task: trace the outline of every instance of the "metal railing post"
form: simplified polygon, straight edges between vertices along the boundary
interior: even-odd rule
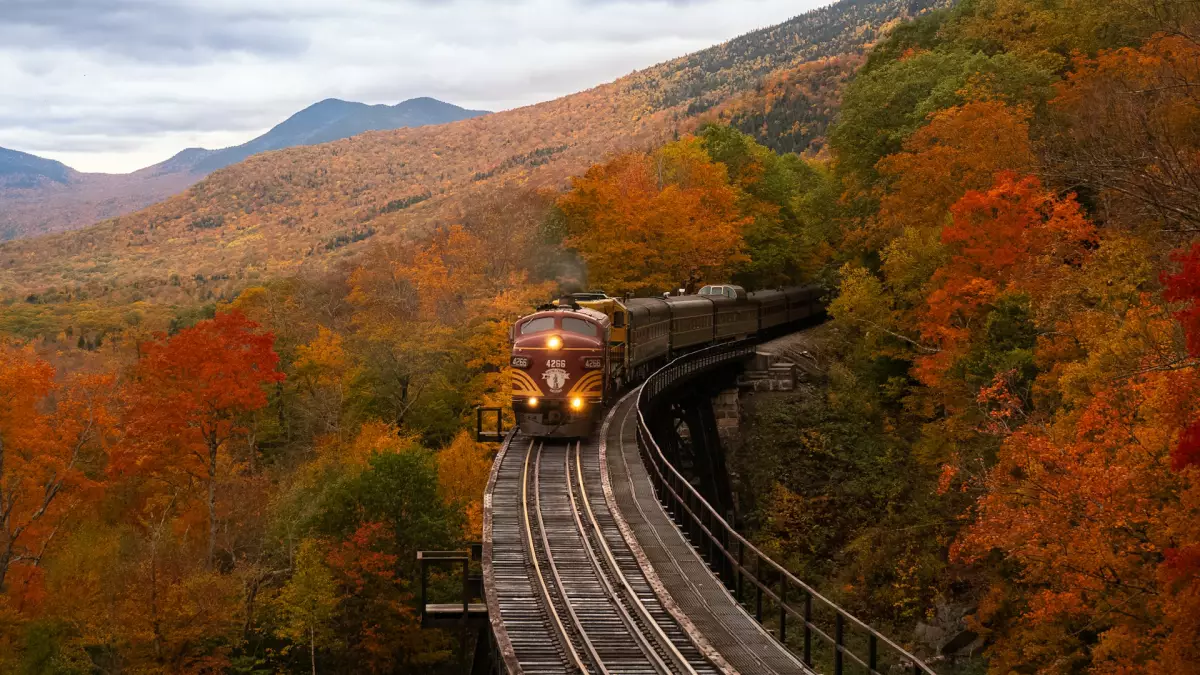
[[[787,578],[780,574],[780,637],[780,641],[786,646],[786,636],[788,605],[787,604]]]
[[[739,605],[743,603],[743,577],[744,555],[744,545],[738,540],[738,553],[736,575],[736,599]]]
[[[467,556],[463,561],[462,584],[462,593],[463,621],[465,623],[469,613],[469,607],[471,596],[469,578],[470,555],[469,551]]]
[[[425,615],[427,606],[427,591],[428,579],[427,562],[421,552],[418,552],[418,557],[420,569],[420,605],[423,620]]]
[[[876,635],[872,633],[869,635],[868,642],[868,665],[871,675],[876,675],[878,664],[878,656],[877,652],[878,648]]]
[[[844,636],[844,618],[840,611],[836,613],[835,626],[834,666],[834,675],[843,675],[843,658]]]
[[[812,598],[811,594],[806,593],[805,597],[804,618],[804,631],[803,660],[805,665],[812,666]]]
[[[761,568],[762,566],[762,560],[761,556],[756,555],[755,574],[756,584],[755,582],[756,596],[756,620],[761,624],[763,620],[763,596],[762,587],[763,581]]]

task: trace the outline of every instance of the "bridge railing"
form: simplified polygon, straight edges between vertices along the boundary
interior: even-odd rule
[[[638,398],[638,446],[660,500],[699,550],[706,554],[710,566],[723,576],[738,601],[766,628],[776,630],[776,637],[811,667],[819,665],[837,675],[859,672],[884,675],[898,671],[922,675],[936,675],[932,669],[915,656],[817,592],[757,548],[729,523],[666,458],[647,424],[646,415],[656,400],[690,379],[714,369],[754,356],[756,345],[750,340],[719,345],[678,358],[647,379]],[[793,621],[798,622],[799,632],[789,644],[789,625]],[[754,595],[753,608],[747,606],[746,588]]]

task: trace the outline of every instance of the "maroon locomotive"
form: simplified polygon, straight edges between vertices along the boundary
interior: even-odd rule
[[[594,420],[605,400],[610,320],[604,313],[572,304],[543,310],[520,319],[513,328],[512,373],[512,403],[519,427],[531,436],[584,437],[589,434]]]

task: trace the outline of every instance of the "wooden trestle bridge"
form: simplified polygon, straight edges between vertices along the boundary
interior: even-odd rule
[[[481,584],[471,591],[467,571],[472,563],[468,555],[425,554],[424,563],[461,562],[465,589],[461,604],[427,605],[427,617],[464,623],[474,616],[481,628],[473,671],[483,673],[649,673],[726,674],[795,673],[934,674],[919,659],[817,593],[736,533],[709,472],[696,467],[724,466],[701,448],[716,431],[697,421],[683,429],[680,401],[703,400],[704,384],[730,378],[756,353],[756,345],[747,342],[722,345],[676,359],[607,411],[599,431],[586,441],[537,441],[514,432],[505,435],[485,494]]]

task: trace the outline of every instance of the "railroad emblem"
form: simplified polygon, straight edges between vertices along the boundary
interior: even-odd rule
[[[547,370],[542,374],[542,378],[546,383],[552,393],[557,394],[562,392],[569,377],[567,371],[561,368],[552,368]]]

